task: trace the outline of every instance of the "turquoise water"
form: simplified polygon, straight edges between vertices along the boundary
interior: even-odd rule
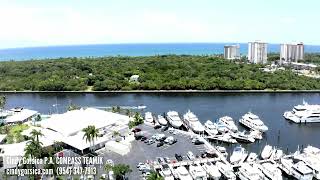
[[[64,46],[37,47],[27,48],[0,49],[0,61],[13,60],[45,59],[46,58],[73,57],[90,57],[113,56],[148,56],[152,55],[175,54],[182,55],[180,54],[195,55],[202,55],[223,54],[223,46],[231,43],[173,43],[171,44],[116,44],[94,45],[86,45]],[[320,46],[311,46],[305,45],[305,52],[320,52]],[[268,52],[279,52],[280,48],[279,44],[268,44]],[[240,50],[241,54],[246,54],[248,47],[246,43],[240,43]]]

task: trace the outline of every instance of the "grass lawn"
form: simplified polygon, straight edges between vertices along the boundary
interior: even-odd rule
[[[7,132],[6,143],[8,144],[17,143],[21,142],[25,140],[23,136],[22,137],[21,132],[29,128],[30,127],[26,124],[18,124],[16,125],[6,125],[1,127],[1,133],[6,134]]]

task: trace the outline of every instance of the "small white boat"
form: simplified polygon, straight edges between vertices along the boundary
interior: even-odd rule
[[[167,112],[167,118],[170,124],[175,128],[180,128],[183,124],[183,123],[180,117],[179,118],[179,114],[175,111],[171,111]]]
[[[206,129],[204,127],[200,122],[198,118],[194,113],[189,110],[188,110],[186,114],[183,115],[183,120],[188,127],[193,131],[196,133],[204,133],[202,132]]]
[[[246,162],[252,162],[256,160],[258,156],[256,153],[253,152],[249,153],[249,154],[247,158]]]
[[[207,120],[205,124],[204,123],[205,131],[210,135],[214,135],[218,134],[218,131],[216,127],[212,122],[213,121]]]
[[[215,135],[207,137],[209,139],[210,139],[223,142],[228,143],[234,144],[237,143],[237,140],[232,137],[229,133],[225,133],[227,134],[217,135]]]
[[[216,166],[210,162],[206,162],[208,163],[204,163],[202,166],[203,168],[207,173],[211,179],[215,180],[219,180],[221,176],[221,172],[220,174],[218,167],[217,169],[217,166]]]
[[[232,118],[228,116],[224,116],[220,118],[219,117],[219,122],[224,125],[230,130],[234,132],[238,131],[238,128],[235,124]]]
[[[219,170],[226,179],[231,180],[236,180],[236,176],[232,168],[229,166],[223,163],[224,162],[217,161],[216,163],[216,167],[217,166]]]
[[[240,147],[242,146],[239,146],[235,147],[233,152],[231,156],[230,157],[230,163],[232,164],[236,164],[244,161],[248,154],[245,149],[246,148]]]
[[[157,119],[160,125],[165,126],[169,123],[167,121],[162,115],[158,115],[158,119]]]
[[[283,179],[281,170],[278,167],[277,169],[277,165],[270,162],[266,162],[261,164],[256,164],[256,165],[260,171],[261,170],[269,179],[274,180],[281,180]]]
[[[194,164],[192,165],[190,165],[189,168],[189,172],[193,179],[195,180],[199,179],[200,180],[207,180],[207,176],[206,172],[200,165]],[[184,179],[179,178],[182,180]]]
[[[238,142],[247,143],[252,143],[256,140],[254,138],[249,135],[245,134],[245,132],[241,132],[236,133],[230,133],[232,137],[236,139]]]
[[[238,176],[240,180],[264,180],[265,178],[264,174],[254,165],[251,165],[247,163],[243,163],[239,169]]]
[[[227,128],[228,127],[223,124],[219,122],[213,124],[215,125],[215,126],[218,131],[218,132],[222,133],[226,133],[230,130]]]
[[[273,149],[272,146],[268,145],[266,145],[262,151],[261,154],[261,158],[264,159],[268,159],[271,155],[273,153]]]
[[[153,116],[151,112],[146,112],[145,115],[145,121],[151,123],[155,122],[154,121]]]

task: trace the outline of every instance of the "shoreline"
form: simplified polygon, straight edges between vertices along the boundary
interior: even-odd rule
[[[16,94],[33,93],[85,93],[89,94],[102,93],[320,93],[320,89],[318,90],[140,90],[120,91],[0,91],[0,93],[6,94],[18,93]]]

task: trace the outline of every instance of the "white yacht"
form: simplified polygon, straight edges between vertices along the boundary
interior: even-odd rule
[[[228,129],[234,132],[238,131],[238,128],[235,124],[232,118],[228,116],[224,116],[220,118],[219,117],[219,122],[226,126]]]
[[[249,136],[250,136],[256,139],[261,140],[263,139],[262,134],[262,132],[260,131],[255,130],[251,130],[249,134]]]
[[[224,162],[217,161],[216,163],[216,167],[217,166],[219,170],[226,179],[231,180],[236,180],[236,176],[232,168],[232,167],[229,166],[223,163]]]
[[[200,165],[194,164],[189,166],[189,170],[190,174],[194,180],[207,180],[207,176],[206,172]]]
[[[258,156],[256,153],[253,152],[249,153],[249,154],[247,158],[246,162],[252,162],[256,160]]]
[[[289,175],[292,176],[297,179],[302,180],[312,180],[313,178],[313,172],[311,168],[307,166],[304,162],[300,161],[296,163],[294,163],[292,159],[289,159],[281,158],[279,168],[280,168]]]
[[[154,121],[153,116],[151,112],[146,112],[145,115],[145,121],[151,123],[155,122]]]
[[[304,101],[302,105],[298,105],[293,107],[292,111],[286,111],[283,115],[285,119],[292,121],[296,123],[309,123],[320,122],[320,105],[309,105],[309,104],[305,102]]]
[[[205,171],[206,171],[210,178],[211,179],[215,180],[219,180],[221,176],[221,172],[220,174],[219,170],[216,165],[215,165],[210,162],[206,162],[208,163],[204,163],[202,166]]]
[[[258,116],[250,112],[249,112],[242,116],[242,117],[239,121],[240,123],[249,128],[253,130],[257,130],[263,132],[264,132],[268,130],[268,128]]]
[[[203,125],[200,122],[198,118],[194,113],[189,110],[188,111],[185,115],[184,113],[183,119],[185,123],[190,129],[196,133],[203,133],[205,129]]]
[[[248,154],[245,149],[246,148],[240,147],[242,146],[238,146],[236,147],[235,147],[233,152],[231,156],[230,157],[230,163],[232,164],[236,164],[244,161],[246,158]]]
[[[207,137],[209,139],[210,139],[223,142],[228,143],[234,144],[237,143],[237,140],[232,137],[230,133],[224,133],[226,134],[216,135],[215,135]]]
[[[231,136],[237,140],[238,142],[247,143],[253,143],[255,140],[256,139],[251,136],[247,134],[244,133],[246,132],[238,132],[236,133],[231,133]]]
[[[180,166],[175,170],[179,179],[186,180],[193,180],[193,179],[192,177],[184,166]]]
[[[247,163],[243,163],[239,169],[238,176],[240,180],[262,180],[266,179],[264,175],[258,168]]]
[[[319,180],[320,178],[320,156],[312,155],[314,154],[300,153],[302,154],[295,155],[294,158],[302,161],[308,166],[312,169],[313,169],[314,177],[315,178]]]
[[[163,164],[165,165],[162,165],[162,167],[160,171],[160,175],[165,179],[163,180],[174,180],[174,178],[170,169],[168,165],[167,164]]]
[[[166,119],[161,115],[158,115],[158,119],[157,119],[160,125],[166,126],[168,123]]]
[[[219,151],[226,159],[228,155],[228,153],[225,147],[221,146],[216,146],[217,151]]]
[[[218,131],[216,127],[212,121],[209,120],[208,119],[204,125],[205,130],[208,134],[213,135],[218,134]]]
[[[179,128],[181,127],[183,123],[179,116],[179,114],[175,111],[170,111],[168,112],[167,113],[167,117],[170,124],[175,128]]]
[[[262,159],[266,159],[270,158],[270,157],[272,154],[274,150],[272,146],[268,145],[266,145],[263,149],[261,153],[261,157]]]
[[[265,175],[266,176],[270,179],[273,180],[281,180],[283,179],[281,170],[278,167],[277,169],[277,165],[270,162],[266,162],[261,164],[256,164],[256,165]]]
[[[275,149],[277,150],[273,150],[273,152],[270,157],[270,159],[277,160],[279,160],[284,154],[282,150],[280,149]]]

